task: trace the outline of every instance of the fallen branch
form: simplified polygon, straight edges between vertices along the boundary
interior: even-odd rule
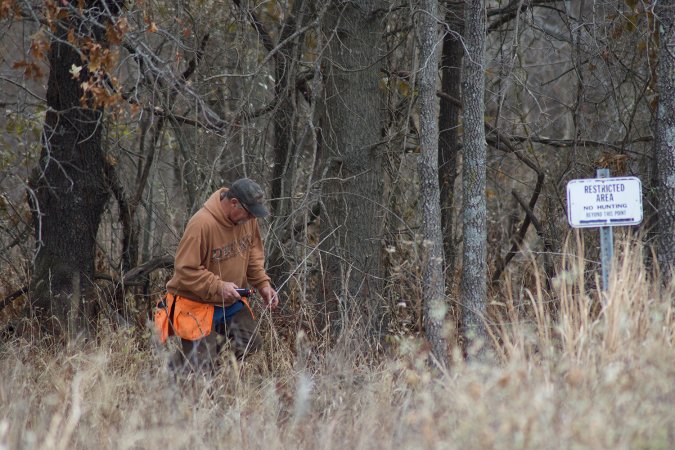
[[[126,272],[122,278],[117,277],[106,274],[96,274],[94,279],[104,280],[125,286],[141,286],[145,284],[145,282],[140,280],[156,270],[162,269],[173,268],[174,260],[173,256],[167,256],[157,257]]]
[[[96,274],[94,278],[100,280],[104,280],[119,284],[123,286],[142,286],[146,283],[140,280],[156,270],[163,269],[173,268],[174,262],[173,256],[168,255],[153,259],[126,272],[122,278],[114,277],[107,274]],[[16,300],[29,292],[29,285],[25,285],[5,297],[0,304],[0,311],[11,304]]]
[[[6,307],[12,303],[14,301],[22,296],[28,292],[28,286],[26,285],[27,286],[23,286],[17,290],[5,297],[0,305],[0,311],[1,311]]]

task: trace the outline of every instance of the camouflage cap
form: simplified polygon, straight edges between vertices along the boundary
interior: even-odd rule
[[[230,188],[230,196],[236,198],[249,213],[258,218],[266,217],[269,213],[264,204],[265,199],[264,192],[259,184],[248,178],[243,178],[234,182]]]

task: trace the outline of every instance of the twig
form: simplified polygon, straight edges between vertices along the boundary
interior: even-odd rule
[[[0,311],[1,311],[15,300],[28,292],[28,286],[26,285],[27,286],[23,286],[17,290],[5,297],[0,305]]]
[[[514,189],[511,193],[521,206],[525,212],[526,216],[518,232],[515,237],[511,248],[504,258],[498,260],[491,281],[493,285],[498,281],[507,266],[519,250],[521,246],[530,224],[533,224],[539,235],[544,239],[543,230],[540,223],[532,211],[537,201],[542,189],[544,178],[544,174],[539,172],[536,186],[531,198],[529,204],[526,204]]]

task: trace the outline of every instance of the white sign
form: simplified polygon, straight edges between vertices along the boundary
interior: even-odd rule
[[[635,177],[618,177],[613,178],[579,179],[570,181],[567,185],[568,222],[572,227],[578,228],[635,225],[641,223],[643,218],[641,184],[640,180]]]

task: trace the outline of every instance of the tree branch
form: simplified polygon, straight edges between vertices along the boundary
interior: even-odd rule
[[[487,12],[487,17],[500,16],[500,17],[488,25],[487,30],[489,32],[496,30],[502,25],[516,18],[518,14],[525,11],[529,8],[532,8],[549,3],[557,3],[563,0],[511,0],[505,7],[490,9]]]
[[[540,224],[533,211],[543,186],[544,174],[538,171],[538,177],[536,185],[528,205],[526,204],[515,190],[512,190],[512,194],[524,210],[526,215],[517,234],[516,234],[511,248],[504,258],[497,261],[495,271],[492,277],[491,284],[496,284],[508,264],[513,258],[519,250],[521,246],[530,224],[533,224],[539,235],[544,239],[543,229]]]
[[[140,201],[145,188],[152,164],[154,160],[155,151],[159,140],[164,123],[164,116],[158,122],[154,131],[152,147],[150,148],[146,157],[144,166],[140,177],[137,181],[135,195],[130,199],[129,204],[132,209],[133,216],[136,208]],[[199,62],[202,60],[207,42],[210,34],[206,33],[201,40],[200,46],[194,58],[191,59],[186,69],[181,75],[182,82],[186,82],[193,75]],[[169,101],[169,109],[178,92],[174,90]]]
[[[645,143],[649,143],[653,141],[653,136],[644,136],[628,141],[611,142],[591,140],[575,139],[557,139],[541,137],[519,136],[511,136],[510,139],[513,142],[524,142],[528,141],[547,145],[558,148],[565,148],[577,146],[590,147],[608,147],[618,151],[621,151],[630,153],[630,151],[625,150],[624,146],[628,144]]]
[[[539,175],[541,175],[541,171],[532,161],[521,154],[513,146],[511,138],[503,134],[495,127],[484,121],[484,125],[487,132],[486,134],[494,134],[497,139],[489,138],[486,140],[494,147],[499,149],[502,144],[510,152]],[[463,108],[462,102],[446,93],[438,91],[437,96],[446,100],[461,109]]]
[[[274,44],[272,40],[271,35],[262,22],[260,21],[255,13],[242,7],[241,0],[234,0],[234,4],[238,7],[249,16],[251,25],[253,26],[257,33],[265,49],[270,53],[274,48]]]

